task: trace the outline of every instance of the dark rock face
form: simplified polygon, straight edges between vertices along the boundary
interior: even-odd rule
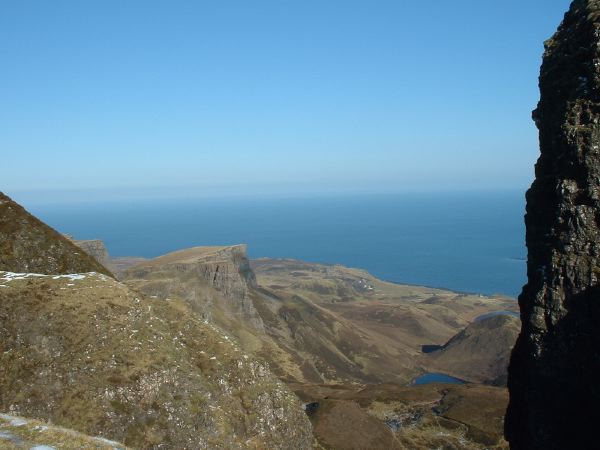
[[[512,354],[508,381],[510,400],[505,423],[506,435],[513,449],[547,449],[592,448],[596,445],[600,398],[600,218],[600,0],[575,0],[556,34],[547,42],[540,78],[541,101],[534,113],[534,119],[539,129],[541,154],[536,166],[536,179],[527,194],[527,210],[528,282],[519,298],[522,318],[522,330]]]
[[[30,272],[44,274],[64,274],[86,272],[96,272],[112,276],[110,271],[62,235],[30,214],[21,206],[0,192],[0,270],[15,272]]]

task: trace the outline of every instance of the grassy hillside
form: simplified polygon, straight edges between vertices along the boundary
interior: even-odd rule
[[[302,362],[306,376],[305,381],[323,383],[343,379],[359,382],[409,382],[416,374],[430,369],[430,359],[423,355],[422,348],[427,345],[442,345],[468,325],[479,315],[498,310],[516,310],[518,306],[513,298],[461,294],[445,290],[383,282],[363,270],[286,260],[263,259],[251,262],[260,288],[255,302],[262,305],[263,317],[271,317],[271,326],[267,328],[278,342],[297,351]],[[327,349],[335,350],[335,355],[328,354]]]
[[[323,448],[339,450],[385,449],[406,450],[454,449],[469,450],[507,450],[508,446],[502,437],[504,413],[508,402],[507,389],[478,385],[450,385],[436,384],[416,386],[400,386],[396,384],[386,384],[366,386],[332,386],[303,384],[293,386],[299,396],[312,407],[310,416],[318,442]]]
[[[521,328],[520,319],[509,315],[497,315],[471,324],[452,338],[439,350],[427,355],[431,362],[431,368],[470,381],[501,385],[506,385],[507,370],[511,351],[516,341]]]
[[[92,435],[99,435],[122,442],[134,448],[277,448],[286,449],[309,448],[311,440],[311,428],[294,395],[270,373],[268,366],[245,353],[225,334],[201,320],[182,302],[147,299],[112,279],[101,274],[87,274],[72,276],[20,276],[0,271],[0,410],[45,420]]]
[[[16,272],[26,272],[46,274],[59,274],[89,272],[96,272],[112,276],[109,270],[58,232],[54,230],[29,213],[22,207],[0,192],[0,270]]]
[[[460,294],[444,290],[402,285],[384,282],[361,270],[286,260],[260,260],[249,263],[237,253],[235,259],[227,256],[230,248],[209,247],[177,252],[129,268],[123,275],[127,284],[150,296],[181,299],[207,319],[234,334],[244,348],[260,355],[271,363],[274,371],[283,379],[293,382],[322,383],[349,383],[408,382],[418,374],[428,370],[430,360],[422,356],[422,345],[442,345],[479,315],[501,309],[517,309],[514,299]]]
[[[493,311],[517,310],[515,299],[462,294],[445,290],[383,282],[362,270],[290,260],[262,259],[248,263],[237,253],[236,260],[227,257],[229,249],[211,247],[173,253],[129,268],[124,273],[125,283],[148,295],[168,301],[179,299],[201,313],[204,318],[235,335],[242,348],[254,352],[270,362],[275,373],[289,384],[305,402],[320,447],[330,449],[426,449],[437,448],[477,450],[507,448],[502,436],[503,418],[507,400],[507,389],[475,385],[443,385],[409,386],[412,379],[419,374],[430,371],[466,374],[481,380],[506,371],[505,362],[495,354],[508,355],[512,344],[510,339],[494,339],[494,334],[506,332],[506,327],[489,325],[512,319],[500,318],[474,323],[475,318]],[[423,352],[423,346],[445,346],[447,357],[434,357]],[[494,343],[493,350],[486,353],[490,342]]]

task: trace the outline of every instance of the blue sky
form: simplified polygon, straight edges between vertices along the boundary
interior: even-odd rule
[[[537,81],[544,40],[552,35],[570,2],[566,0],[445,1],[364,0],[74,1],[0,1],[0,181],[0,189],[17,196],[25,191],[68,194],[71,190],[117,196],[140,193],[207,194],[297,193],[509,189],[523,189],[530,184],[537,155],[537,133],[530,117],[538,98]]]

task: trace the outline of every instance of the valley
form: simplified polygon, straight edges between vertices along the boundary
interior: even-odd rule
[[[507,403],[507,392],[504,386],[509,353],[519,331],[515,299],[465,294],[417,286],[400,285],[379,280],[363,270],[284,259],[247,260],[245,245],[227,247],[200,247],[176,252],[126,267],[119,275],[125,284],[149,296],[166,299],[182,299],[196,311],[235,338],[242,348],[260,357],[303,400],[319,446],[334,449],[387,448],[428,449],[445,442],[448,448],[505,448],[502,433],[503,414]],[[451,374],[467,381],[465,385],[429,384],[411,386],[416,377],[431,371]],[[437,351],[425,353],[422,348],[432,345]]]
[[[0,271],[0,412],[53,423],[85,434],[118,441],[131,448],[296,448],[352,449],[373,448],[423,449],[439,447],[462,449],[505,448],[501,427],[507,400],[506,363],[518,330],[517,303],[509,297],[476,295],[381,281],[364,270],[285,259],[248,260],[246,245],[189,248],[151,259],[137,257],[112,259],[101,241],[80,241],[51,232],[7,198],[1,206],[21,215],[22,230],[1,236],[7,240],[23,235],[45,236],[44,244],[34,250],[39,274],[27,271],[29,252]],[[461,385],[440,383],[438,378],[414,385],[416,379],[428,373],[448,374],[463,381]],[[43,251],[51,252],[51,260],[65,260],[66,269],[42,267]],[[75,274],[69,267],[82,267]]]

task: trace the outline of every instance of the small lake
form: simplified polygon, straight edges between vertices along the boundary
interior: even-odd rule
[[[439,350],[443,348],[443,345],[422,345],[421,347],[421,351],[424,353],[432,353]]]
[[[445,374],[437,373],[427,373],[418,377],[413,381],[412,385],[421,385],[437,383],[454,384],[465,384],[465,381]]]
[[[495,316],[507,315],[515,317],[520,318],[520,316],[519,312],[505,310],[503,311],[493,311],[479,316],[475,318],[474,322],[479,322]]]

